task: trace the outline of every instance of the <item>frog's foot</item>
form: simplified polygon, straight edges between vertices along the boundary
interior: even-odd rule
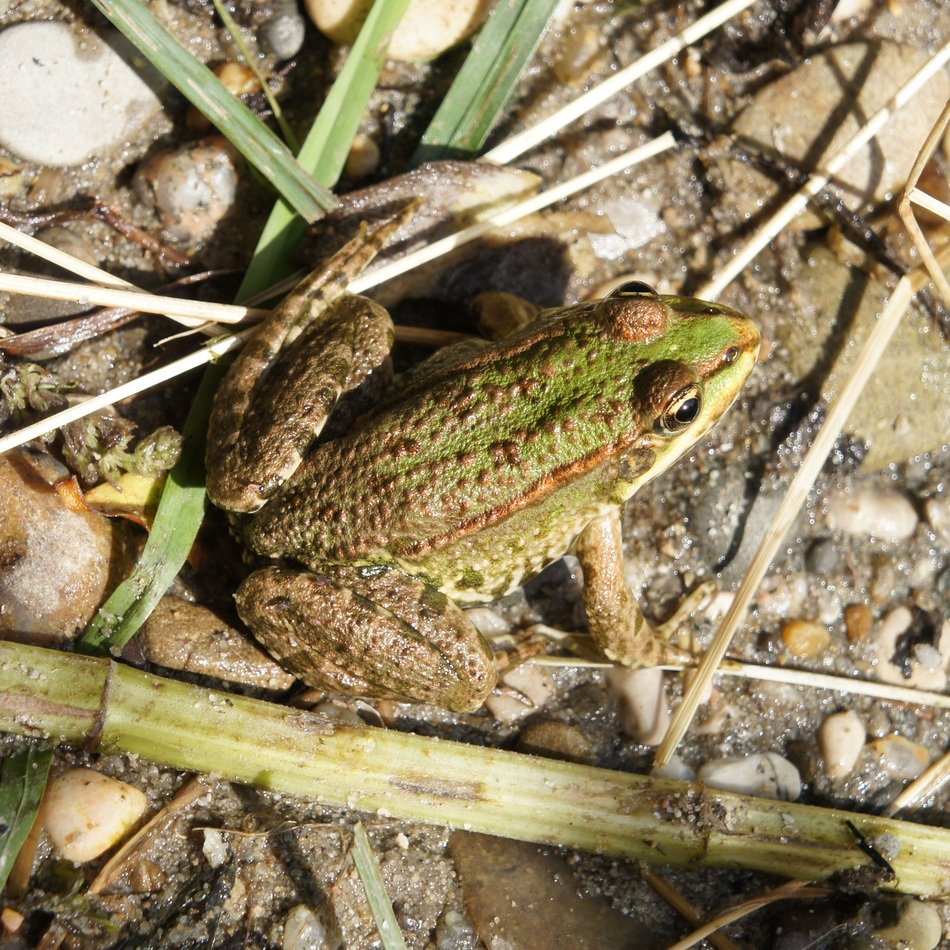
[[[707,585],[702,585],[688,596],[669,620],[655,627],[646,620],[626,582],[623,571],[623,556],[619,512],[615,512],[596,519],[585,528],[576,542],[575,551],[581,562],[584,574],[584,600],[591,637],[608,659],[633,669],[672,663],[685,663],[695,660],[691,653],[674,645],[671,640],[710,591]]]
[[[246,579],[235,595],[239,613],[259,640],[278,661],[310,686],[339,693],[431,703],[459,712],[474,711],[480,707],[495,685],[497,674],[492,651],[461,609],[437,590],[393,567],[329,566],[321,574],[275,568],[258,571]]]

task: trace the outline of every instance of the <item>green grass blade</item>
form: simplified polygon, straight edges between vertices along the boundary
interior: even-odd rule
[[[379,866],[362,823],[358,821],[353,831],[353,847],[352,852],[354,863],[364,887],[370,907],[374,917],[384,950],[406,950],[406,944],[387,893]]]
[[[299,151],[299,144],[290,126],[285,117],[281,107],[260,69],[255,58],[251,53],[243,37],[240,28],[233,18],[222,0],[213,0],[216,12],[231,35],[249,69],[253,72],[259,83],[287,145],[294,152]]]
[[[295,159],[285,144],[224,87],[214,74],[179,44],[146,7],[138,0],[93,0],[94,4],[189,101],[206,116],[249,162],[306,221],[314,221],[335,205],[337,201],[328,190],[311,177]]]
[[[45,789],[53,754],[51,749],[40,751],[30,746],[26,751],[7,758],[3,761],[2,776],[0,780],[0,821],[4,829],[0,832],[0,892],[4,888],[17,856],[35,821]]]
[[[78,646],[86,652],[97,653],[106,649],[116,652],[128,642],[164,594],[188,556],[197,535],[207,503],[204,482],[204,455],[205,437],[212,396],[227,365],[219,362],[206,371],[185,425],[182,456],[168,476],[146,545],[133,573],[116,588],[83,633]]]
[[[508,100],[520,76],[546,29],[558,0],[501,0],[478,35],[472,49],[422,139],[413,157],[413,165],[439,158],[472,156],[479,151]]]
[[[408,0],[376,0],[300,151],[299,162],[327,189],[334,186],[341,173],[354,137],[383,67],[390,38],[408,6]],[[303,235],[306,225],[286,201],[278,201],[264,228],[252,261],[238,292],[238,300],[245,300],[286,276],[293,270],[293,252]]]

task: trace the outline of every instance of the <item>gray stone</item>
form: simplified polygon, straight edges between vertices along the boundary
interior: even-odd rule
[[[24,160],[47,166],[73,166],[101,155],[127,139],[162,107],[155,89],[164,88],[164,83],[130,51],[128,44],[114,31],[80,34],[62,22],[31,22],[14,25],[0,33],[0,100],[5,104],[0,113],[0,144]]]

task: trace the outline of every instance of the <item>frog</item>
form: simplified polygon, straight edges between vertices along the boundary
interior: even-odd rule
[[[272,312],[232,363],[213,401],[206,452],[208,497],[231,516],[245,548],[267,564],[249,574],[234,594],[239,615],[271,656],[303,682],[323,692],[433,704],[458,713],[476,712],[495,689],[502,664],[465,609],[510,594],[568,552],[576,555],[583,574],[583,601],[592,642],[608,661],[634,669],[684,659],[666,627],[648,622],[625,578],[620,511],[633,495],[697,443],[735,401],[756,362],[760,338],[753,320],[722,304],[657,292],[641,282],[627,282],[603,298],[540,312],[535,319],[496,340],[466,339],[444,348],[391,381],[384,373],[395,338],[392,320],[380,303],[345,290],[400,226],[398,218],[369,226],[303,282]],[[327,437],[323,430],[334,408],[355,402],[348,423]]]

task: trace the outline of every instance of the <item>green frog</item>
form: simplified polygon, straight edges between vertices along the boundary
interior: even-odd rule
[[[497,341],[467,340],[446,348],[388,384],[375,405],[357,416],[345,433],[317,441],[333,406],[366,391],[379,378],[395,336],[390,316],[378,303],[344,291],[398,225],[398,220],[365,231],[298,287],[262,325],[236,359],[214,399],[207,454],[209,496],[218,507],[239,514],[242,540],[253,553],[281,561],[250,574],[235,595],[240,616],[277,660],[310,686],[343,693],[433,703],[457,712],[477,710],[496,685],[496,656],[460,606],[501,598],[569,551],[577,555],[584,573],[584,600],[591,636],[608,659],[633,668],[682,657],[663,630],[647,623],[624,579],[619,509],[642,485],[665,470],[707,432],[734,401],[755,363],[760,335],[750,319],[722,305],[658,293],[641,283],[624,285],[604,299],[540,313],[536,321]]]

